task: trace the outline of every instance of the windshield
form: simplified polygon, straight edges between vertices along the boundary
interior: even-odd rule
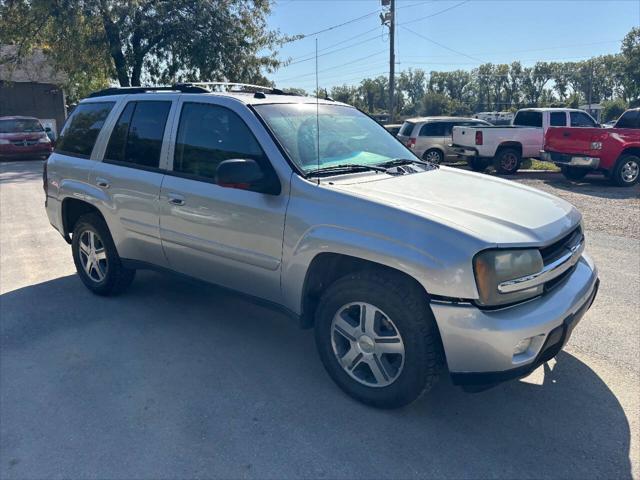
[[[267,104],[254,106],[261,115],[296,165],[306,173],[317,169],[339,165],[375,165],[399,158],[418,159],[379,124],[353,107],[323,104],[318,106],[318,117],[316,118],[316,104]],[[318,141],[317,134],[319,124],[320,153],[318,161],[317,148]]]
[[[38,120],[32,119],[13,119],[11,120],[0,120],[0,133],[11,133],[34,132],[42,132],[43,128]]]

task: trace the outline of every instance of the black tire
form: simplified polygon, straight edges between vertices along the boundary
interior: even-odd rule
[[[443,154],[440,150],[436,149],[430,149],[426,151],[425,151],[422,156],[422,160],[429,161],[436,164],[440,164],[443,162],[444,158]]]
[[[487,160],[479,158],[468,158],[467,162],[470,168],[474,171],[479,172],[483,172],[487,169],[488,165],[488,164]]]
[[[327,288],[320,299],[315,318],[315,338],[321,361],[332,378],[343,391],[361,402],[380,408],[397,408],[411,403],[432,387],[437,379],[442,363],[443,355],[439,334],[425,294],[422,290],[402,277],[382,272],[355,272],[338,280]],[[353,302],[369,303],[384,312],[393,322],[402,339],[404,347],[403,365],[394,381],[386,386],[368,386],[356,380],[343,368],[334,352],[332,325],[333,318],[340,309]]]
[[[623,187],[629,187],[637,184],[640,178],[640,157],[633,154],[626,154],[619,158],[610,176],[610,179],[615,185]],[[635,173],[635,177],[630,177],[630,173]]]
[[[514,148],[503,148],[495,155],[495,166],[497,173],[505,175],[514,175],[520,167],[521,161],[521,156],[520,151]]]
[[[91,213],[81,216],[75,224],[72,236],[72,253],[77,272],[86,287],[94,293],[105,296],[116,295],[127,289],[134,279],[136,271],[123,266],[108,228],[103,219],[99,215]],[[101,244],[106,258],[101,265],[100,272],[104,275],[100,281],[96,268],[91,269],[91,277],[85,270],[84,263],[88,256],[81,248],[81,239],[85,239],[92,234],[97,236],[96,246]]]
[[[566,179],[573,181],[578,181],[583,179],[589,173],[589,169],[585,168],[566,166],[561,166],[561,172]]]

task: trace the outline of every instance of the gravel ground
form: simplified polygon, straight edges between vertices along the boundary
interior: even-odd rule
[[[569,182],[562,175],[554,173],[520,173],[508,178],[553,194],[571,203],[579,209],[583,214],[586,230],[635,239],[640,239],[640,184],[630,188],[612,186],[604,177],[597,175],[592,175],[580,182]]]

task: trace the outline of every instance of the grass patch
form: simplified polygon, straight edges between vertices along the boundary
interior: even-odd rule
[[[540,170],[548,170],[558,172],[561,170],[553,163],[535,159],[528,158],[530,159],[522,159],[521,169]]]

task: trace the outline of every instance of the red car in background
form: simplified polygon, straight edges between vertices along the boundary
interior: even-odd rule
[[[37,118],[20,116],[12,116],[8,117],[0,117],[0,159],[39,158],[47,158],[52,150],[52,144],[45,130]]]
[[[601,171],[615,184],[619,186],[631,186],[639,182],[640,174],[640,107],[626,111],[618,120],[613,128],[552,127],[547,130],[542,158],[558,165],[566,178],[572,180],[579,180],[585,177],[590,171]]]

